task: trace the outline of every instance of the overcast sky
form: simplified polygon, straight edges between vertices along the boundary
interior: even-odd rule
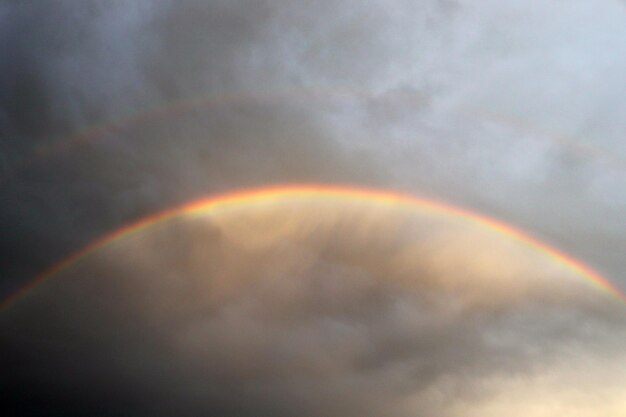
[[[273,184],[313,182],[383,188],[436,199],[494,217],[522,229],[594,267],[619,286],[626,289],[626,260],[621,253],[626,244],[626,148],[622,135],[626,128],[626,6],[622,0],[417,0],[326,1],[155,0],[43,0],[0,3],[0,294],[7,295],[28,282],[34,275],[102,235],[160,210],[218,192]]]

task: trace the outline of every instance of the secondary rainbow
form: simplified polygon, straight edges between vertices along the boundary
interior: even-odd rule
[[[236,191],[205,198],[154,214],[104,236],[44,271],[24,287],[17,291],[0,304],[0,310],[7,308],[31,289],[49,277],[65,269],[92,251],[101,246],[142,230],[154,224],[180,215],[212,210],[218,208],[226,208],[290,196],[314,196],[318,198],[337,198],[369,200],[391,205],[408,205],[446,215],[458,217],[492,230],[536,249],[574,273],[586,279],[595,286],[626,303],[626,294],[595,270],[569,255],[552,247],[527,233],[515,227],[498,220],[458,207],[434,200],[422,198],[394,191],[371,189],[348,186],[318,185],[286,185]]]
[[[271,101],[290,99],[310,100],[315,99],[331,100],[340,98],[367,100],[374,98],[382,99],[364,91],[338,87],[328,88],[290,89],[252,90],[216,93],[208,96],[194,96],[185,98],[162,105],[150,106],[129,115],[108,120],[81,130],[63,139],[42,145],[36,148],[34,153],[14,165],[13,169],[0,177],[0,186],[14,175],[39,160],[101,139],[108,134],[125,130],[167,116],[176,116],[199,108],[252,102],[256,100]],[[622,170],[626,168],[626,159],[616,154],[566,135],[538,128],[520,118],[509,116],[483,108],[463,107],[458,110],[460,114],[497,123],[545,138],[576,153],[610,163],[613,166]],[[417,93],[411,93],[410,98],[424,101],[428,98]]]

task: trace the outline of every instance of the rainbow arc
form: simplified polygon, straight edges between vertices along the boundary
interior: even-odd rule
[[[592,268],[581,261],[551,246],[515,227],[498,220],[458,207],[434,200],[417,197],[392,191],[328,185],[288,185],[231,192],[199,200],[152,215],[113,232],[95,241],[44,271],[28,284],[0,304],[0,310],[7,308],[38,284],[65,269],[92,251],[102,246],[145,229],[157,223],[184,214],[197,214],[202,212],[233,207],[287,197],[310,197],[336,199],[343,198],[354,200],[374,201],[385,204],[407,206],[455,217],[494,231],[537,250],[575,274],[584,278],[596,287],[621,301],[626,302],[626,295],[618,287]]]

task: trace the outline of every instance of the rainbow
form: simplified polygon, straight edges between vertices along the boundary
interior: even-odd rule
[[[319,99],[329,100],[344,99],[353,99],[368,100],[375,96],[364,91],[346,88],[335,87],[331,88],[290,89],[286,88],[281,89],[223,92],[211,95],[190,97],[171,102],[165,105],[152,105],[131,114],[107,120],[99,124],[89,126],[65,138],[39,146],[33,153],[17,163],[10,171],[0,178],[0,186],[23,170],[42,159],[74,149],[82,145],[95,142],[110,134],[128,129],[166,116],[175,117],[199,108],[209,107],[209,108],[240,103],[250,102],[254,100],[277,101],[288,99],[304,99],[308,100]],[[607,163],[614,168],[622,170],[626,169],[626,158],[580,140],[574,136],[552,132],[532,125],[522,119],[481,108],[462,107],[457,111],[462,115],[477,119],[489,121],[517,129],[523,132],[540,136],[559,146],[564,147],[577,154]],[[423,101],[429,100],[426,96],[413,92],[410,97]]]
[[[89,126],[61,139],[41,145],[34,150],[30,155],[19,161],[10,171],[0,178],[0,186],[9,180],[15,175],[34,164],[51,156],[70,151],[87,144],[97,142],[108,135],[123,131],[165,117],[176,117],[199,108],[213,108],[241,103],[251,102],[255,100],[278,101],[288,99],[325,99],[358,98],[365,99],[369,98],[368,93],[338,88],[325,90],[320,88],[311,90],[283,89],[223,92],[207,96],[194,96],[170,102],[165,105],[153,105],[130,114],[106,120],[101,123]],[[425,100],[421,95],[420,99]]]
[[[332,199],[343,198],[354,200],[375,201],[380,204],[403,205],[459,218],[494,231],[502,235],[522,243],[543,253],[554,261],[575,274],[587,279],[591,284],[621,301],[626,302],[626,294],[602,275],[580,261],[552,247],[527,233],[501,221],[468,210],[430,199],[421,198],[393,191],[329,185],[286,185],[236,191],[202,199],[160,212],[117,230],[100,238],[41,273],[28,284],[17,291],[0,304],[0,310],[7,308],[30,290],[49,277],[65,269],[95,249],[119,239],[141,231],[159,222],[167,220],[182,214],[193,214],[218,209],[224,209],[252,203],[268,201],[286,196],[326,198]]]

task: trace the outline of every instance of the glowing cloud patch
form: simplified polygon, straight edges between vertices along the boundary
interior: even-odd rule
[[[0,314],[0,356],[9,358],[26,378],[15,383],[9,371],[0,380],[18,402],[26,384],[34,397],[72,403],[78,387],[84,387],[103,410],[117,406],[110,393],[118,393],[123,404],[132,404],[138,416],[159,413],[194,415],[260,415],[357,416],[361,417],[433,415],[462,416],[506,414],[548,416],[556,409],[562,414],[595,417],[623,409],[624,377],[614,363],[624,363],[624,296],[590,268],[508,225],[448,205],[391,192],[348,187],[300,185],[247,190],[202,200],[152,216],[100,239],[49,270],[11,299],[16,302]],[[523,404],[507,409],[522,398]]]

